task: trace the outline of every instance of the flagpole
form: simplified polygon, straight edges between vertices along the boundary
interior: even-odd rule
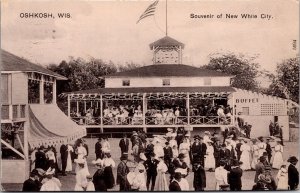
[[[168,34],[168,29],[167,16],[167,0],[166,1],[166,37]]]

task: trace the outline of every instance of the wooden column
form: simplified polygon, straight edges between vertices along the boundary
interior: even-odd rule
[[[235,104],[234,97],[234,93],[231,93],[232,97],[232,105],[231,103],[232,107],[232,118],[231,119],[232,123],[230,124],[235,125],[235,119],[236,115]]]
[[[101,94],[100,97],[100,132],[103,133],[103,98]]]
[[[29,160],[29,147],[28,140],[29,124],[28,108],[28,105],[26,105],[25,110],[26,113],[25,114],[26,121],[24,123],[24,128],[23,126],[24,134],[24,153],[25,159]]]
[[[76,112],[78,115],[79,111],[79,102],[80,101],[76,100]]]
[[[187,96],[186,103],[187,110],[188,122],[187,122],[189,126],[190,124],[190,101],[189,92],[187,92]]]
[[[53,92],[53,97],[52,104],[56,104],[57,102],[57,95],[56,97],[57,93],[57,89],[56,88],[57,84],[56,83],[56,79],[54,79],[53,85],[53,89],[52,87],[53,91],[52,94]]]
[[[41,79],[39,83],[40,83],[39,86],[39,95],[40,93],[39,100],[40,104],[44,104],[44,75],[41,75]]]
[[[68,116],[70,119],[70,115],[71,111],[70,112],[71,107],[70,98],[70,94],[68,94]]]
[[[143,129],[145,133],[147,133],[146,120],[146,116],[145,116],[147,108],[146,93],[143,93],[143,100],[142,98],[143,102]]]
[[[84,111],[86,114],[86,101],[84,99]]]

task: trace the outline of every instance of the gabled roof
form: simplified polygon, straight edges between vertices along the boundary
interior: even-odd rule
[[[227,77],[231,77],[233,76],[217,71],[209,70],[191,66],[180,64],[155,64],[151,65],[145,66],[128,71],[120,72],[108,75],[105,77],[224,77],[229,76]]]
[[[154,48],[152,47],[159,46],[181,46],[183,50],[184,46],[184,44],[168,36],[165,36],[165,37],[158,40],[154,42],[149,45],[151,50]]]
[[[66,80],[67,78],[54,72],[47,69],[39,65],[35,64],[17,56],[6,51],[1,49],[1,71],[12,71],[31,72],[36,72],[47,75],[56,77],[58,79],[62,80]]]

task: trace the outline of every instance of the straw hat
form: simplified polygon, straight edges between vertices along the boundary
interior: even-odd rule
[[[210,135],[210,132],[209,131],[205,131],[204,134],[206,134]]]
[[[146,161],[147,159],[144,153],[140,153],[139,157],[141,158],[139,159]]]

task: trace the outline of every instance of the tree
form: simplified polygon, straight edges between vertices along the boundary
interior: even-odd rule
[[[256,57],[258,56],[250,57],[246,57],[246,56],[242,54],[236,55],[233,53],[214,53],[209,56],[210,58],[209,64],[202,67],[206,69],[214,70],[229,74],[230,75],[234,75],[232,82],[232,86],[238,88],[249,90],[256,91],[259,89],[259,84],[257,80],[256,79],[259,75],[259,64],[255,62]]]
[[[293,101],[298,103],[299,101],[299,57],[294,57],[296,58],[292,58],[284,60],[281,63],[277,64],[276,73],[272,78],[272,82],[267,91],[267,94],[289,99],[293,100]]]

